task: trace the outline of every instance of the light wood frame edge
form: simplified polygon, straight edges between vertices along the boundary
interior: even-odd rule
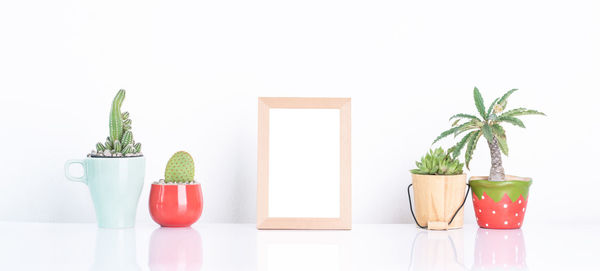
[[[258,97],[258,154],[257,183],[257,229],[341,229],[350,230],[352,226],[351,195],[351,98],[306,98],[284,97]],[[269,135],[269,108],[302,108],[311,109],[328,108],[340,110],[340,218],[276,218],[268,217],[268,209]]]

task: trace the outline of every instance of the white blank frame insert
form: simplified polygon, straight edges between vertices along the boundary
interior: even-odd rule
[[[261,98],[259,100],[258,117],[258,181],[257,204],[257,229],[351,229],[351,117],[351,98]]]

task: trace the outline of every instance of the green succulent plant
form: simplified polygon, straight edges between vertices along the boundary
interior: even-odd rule
[[[113,100],[110,112],[109,121],[109,135],[104,143],[98,142],[96,146],[97,155],[100,156],[108,150],[112,156],[112,154],[122,156],[136,154],[141,152],[141,143],[134,141],[131,129],[131,120],[128,112],[121,113],[121,107],[125,97],[125,89],[120,89]]]
[[[417,168],[410,171],[414,174],[429,175],[458,175],[463,173],[463,164],[456,158],[452,157],[450,153],[445,151],[441,147],[434,150],[429,149],[429,152],[418,161],[416,163]]]
[[[179,151],[174,154],[169,160],[166,167],[165,172],[165,183],[185,183],[194,181],[194,173],[195,175],[194,162],[192,156],[188,153],[184,151]]]
[[[465,162],[468,170],[471,160],[478,141],[483,135],[487,142],[490,150],[491,158],[491,167],[489,177],[489,181],[505,181],[505,176],[504,169],[502,165],[502,154],[508,155],[508,149],[506,133],[501,124],[508,123],[525,129],[525,126],[518,116],[529,115],[546,115],[538,111],[525,108],[519,108],[506,110],[507,100],[517,89],[511,89],[502,96],[495,99],[486,110],[482,96],[477,87],[473,90],[475,104],[480,117],[470,114],[459,113],[452,116],[450,120],[454,120],[451,128],[443,132],[432,142],[435,143],[441,139],[453,134],[455,138],[461,134],[467,132],[465,136],[449,149],[453,157],[458,157],[462,149],[466,147],[465,156]]]

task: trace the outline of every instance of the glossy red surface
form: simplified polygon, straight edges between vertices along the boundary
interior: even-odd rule
[[[152,184],[150,193],[149,206],[150,214],[154,221],[164,227],[188,227],[197,221],[201,216],[203,208],[203,198],[200,184],[176,185],[168,185]]]
[[[172,228],[162,227],[154,230],[150,238],[149,255],[149,264],[150,270],[168,271],[166,270],[201,270],[203,263],[203,244],[201,236],[193,227],[177,228]]]

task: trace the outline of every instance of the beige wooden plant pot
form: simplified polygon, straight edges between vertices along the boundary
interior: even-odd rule
[[[463,226],[464,212],[463,204],[465,200],[466,174],[456,175],[426,175],[412,174],[412,183],[414,191],[415,212],[414,213],[416,221],[419,226],[434,230],[441,230],[461,228]]]

